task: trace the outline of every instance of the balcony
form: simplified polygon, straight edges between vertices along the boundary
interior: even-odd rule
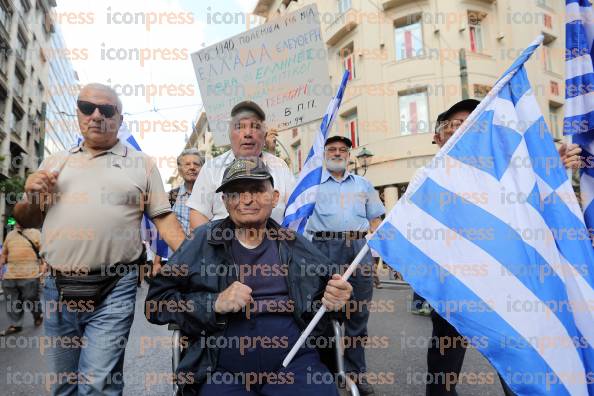
[[[558,24],[555,17],[551,14],[545,12],[542,14],[543,18],[542,25],[542,32],[545,37],[545,45],[553,41],[559,37],[559,33],[557,30]]]
[[[0,15],[0,37],[3,46],[8,46],[10,42],[10,33],[9,35],[10,28],[10,24],[11,20],[10,17],[6,18],[2,18]],[[1,10],[0,13],[2,12]]]
[[[27,71],[24,58],[23,55],[27,54],[26,53],[26,49],[18,52],[16,54],[15,66],[21,74],[22,75],[26,75]]]
[[[384,11],[388,10],[392,8],[407,4],[416,2],[416,0],[385,0],[381,2]]]
[[[24,114],[24,87],[17,84],[13,85],[13,102],[12,100],[14,110],[16,110],[20,115]]]
[[[326,44],[330,46],[334,46],[335,45],[350,32],[358,26],[357,13],[355,9],[352,8],[339,15],[325,30]]]

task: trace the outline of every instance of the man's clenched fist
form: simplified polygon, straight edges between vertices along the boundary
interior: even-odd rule
[[[50,172],[41,170],[31,174],[27,179],[25,185],[25,191],[27,194],[50,193],[52,192],[57,182],[58,172]]]
[[[352,292],[352,286],[338,274],[334,274],[326,287],[322,301],[323,305],[330,311],[336,311],[342,308],[348,301]]]
[[[559,154],[564,164],[565,168],[569,169],[578,170],[582,165],[582,160],[580,155],[583,150],[576,144],[571,144],[563,143],[559,149]]]
[[[215,307],[214,308],[216,313],[223,314],[231,312],[238,312],[249,304],[253,302],[252,295],[251,297],[252,290],[250,287],[237,281],[232,284],[219,295],[215,303]]]

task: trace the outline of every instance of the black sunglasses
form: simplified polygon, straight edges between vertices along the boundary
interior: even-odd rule
[[[99,105],[91,102],[79,100],[78,99],[77,104],[78,109],[85,115],[89,116],[93,114],[98,107],[100,113],[107,118],[112,118],[117,112],[117,107],[114,105]]]

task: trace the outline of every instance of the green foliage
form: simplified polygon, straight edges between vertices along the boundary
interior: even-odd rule
[[[24,192],[25,179],[17,176],[14,176],[0,181],[0,193],[5,194],[10,194],[11,196],[15,196]]]
[[[227,146],[218,147],[213,143],[211,147],[211,153],[213,158],[218,156],[224,153],[229,150],[229,147]]]

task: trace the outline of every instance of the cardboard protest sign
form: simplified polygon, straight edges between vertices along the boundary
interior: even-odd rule
[[[269,128],[284,130],[321,118],[333,94],[329,77],[326,48],[321,32],[317,6],[311,5],[223,41],[192,54],[192,59],[210,129],[216,146],[229,144],[228,136],[230,112],[234,105],[243,100],[255,101],[266,112],[266,123]]]

